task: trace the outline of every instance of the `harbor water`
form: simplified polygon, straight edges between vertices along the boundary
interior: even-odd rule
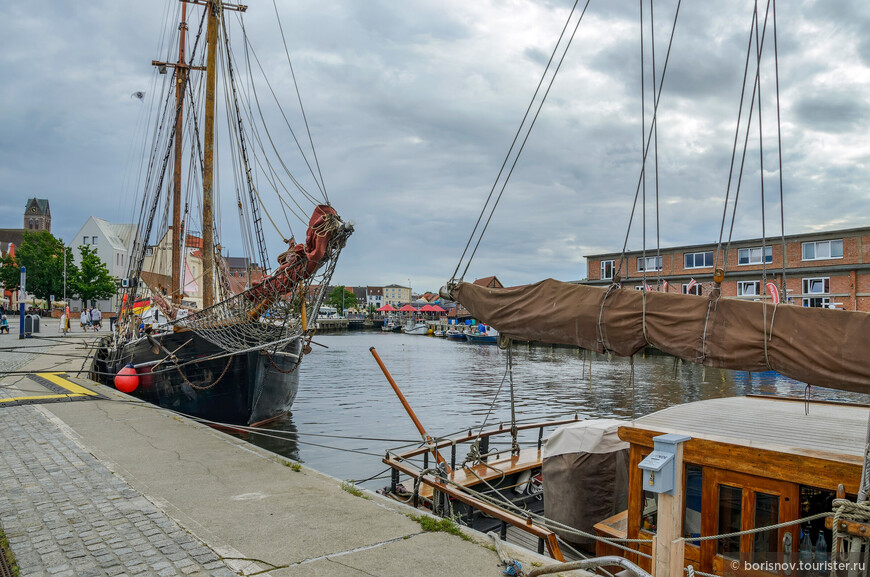
[[[712,398],[757,394],[804,397],[808,387],[774,372],[752,373],[719,370],[682,362],[660,354],[636,355],[634,360],[594,354],[570,348],[514,344],[511,355],[512,372],[507,371],[508,352],[495,346],[451,341],[441,338],[377,332],[354,332],[316,337],[313,349],[300,366],[300,389],[291,414],[268,425],[266,435],[243,435],[251,442],[338,478],[356,480],[373,490],[388,483],[378,475],[386,469],[381,460],[386,450],[420,443],[420,436],[368,349],[374,346],[429,434],[437,438],[477,429],[485,422],[490,426],[511,422],[510,373],[513,381],[517,419],[526,421],[571,416],[631,419],[677,404]],[[866,396],[815,387],[808,392],[813,399],[866,402]]]

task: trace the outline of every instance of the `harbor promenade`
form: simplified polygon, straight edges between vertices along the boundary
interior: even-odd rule
[[[470,541],[445,532],[425,532],[411,508],[366,491],[359,496],[345,490],[339,480],[304,467],[297,471],[284,459],[241,440],[97,384],[71,372],[81,369],[91,337],[77,332],[61,340],[18,339],[16,334],[0,336],[0,388],[0,521],[23,576],[152,575],[397,576],[500,575],[503,568],[487,537],[469,531]],[[508,546],[507,553],[531,568],[549,560]],[[43,326],[43,336],[57,336],[51,321]],[[26,353],[8,352],[9,347],[30,346]],[[59,395],[55,381],[68,392]]]

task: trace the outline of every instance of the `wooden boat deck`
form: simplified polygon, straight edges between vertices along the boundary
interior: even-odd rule
[[[642,429],[685,434],[697,438],[768,450],[852,463],[863,458],[864,443],[870,409],[866,406],[841,403],[805,401],[799,399],[776,397],[747,396],[705,400],[671,407],[634,420],[631,426]]]
[[[536,448],[521,449],[519,455],[511,455],[507,453],[506,457],[490,458],[486,465],[480,464],[470,467],[462,468],[458,467],[448,475],[448,479],[457,484],[464,487],[469,487],[480,484],[482,479],[488,482],[500,480],[503,474],[509,475],[541,466],[542,452]],[[432,487],[424,484],[420,488],[420,496],[426,498],[431,498],[433,493]]]

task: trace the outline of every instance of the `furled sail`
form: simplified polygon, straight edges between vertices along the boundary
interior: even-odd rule
[[[571,284],[549,279],[533,285],[500,289],[460,283],[452,290],[452,296],[474,316],[510,338],[576,346],[591,350],[629,356],[650,345],[684,360],[719,368],[749,371],[771,370],[812,385],[870,394],[870,357],[866,350],[870,337],[870,313],[803,307],[724,298],[654,292],[612,287],[608,288]]]

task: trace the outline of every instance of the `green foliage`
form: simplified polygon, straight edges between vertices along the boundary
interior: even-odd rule
[[[418,522],[423,530],[427,532],[445,532],[453,535],[458,536],[464,540],[471,541],[473,540],[466,535],[455,521],[449,518],[436,518],[425,515],[419,516],[411,516],[410,518]]]
[[[64,279],[64,252],[66,252],[66,269],[68,276],[67,289],[74,287],[79,272],[74,262],[71,248],[65,248],[63,242],[46,231],[31,232],[25,231],[22,245],[16,248],[15,264],[8,259],[4,259],[2,269],[2,280],[8,289],[12,283],[14,289],[18,287],[18,277],[21,265],[26,267],[27,275],[26,286],[27,292],[38,298],[47,300],[53,294],[58,300],[63,295]]]
[[[4,555],[9,564],[13,576],[18,577],[20,574],[20,569],[12,552],[8,541],[5,534],[3,532],[0,528],[0,555]]]
[[[352,481],[346,480],[341,482],[341,489],[350,494],[355,496],[364,498],[365,499],[369,499],[362,490],[356,487]]]
[[[110,275],[107,266],[90,246],[84,245],[79,247],[81,258],[80,268],[74,287],[73,294],[81,298],[83,302],[89,302],[93,300],[106,299],[110,298],[116,294],[116,283]]]
[[[357,298],[353,293],[346,290],[345,286],[337,286],[331,291],[326,300],[325,304],[336,308],[342,315],[346,309],[357,308],[358,306]]]
[[[13,258],[7,254],[0,259],[0,285],[3,285],[6,290],[16,290],[19,288],[20,274],[20,269]]]

